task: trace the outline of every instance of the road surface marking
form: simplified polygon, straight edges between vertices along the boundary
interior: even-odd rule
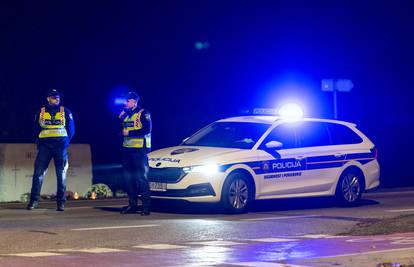
[[[318,215],[299,215],[295,216],[282,216],[268,217],[256,218],[242,219],[242,221],[253,221],[270,220],[275,220],[286,219],[303,218],[308,218],[315,217]]]
[[[334,237],[332,235],[322,234],[306,234],[308,235],[294,236],[296,238],[302,238],[315,239],[330,238]]]
[[[278,238],[261,238],[259,239],[247,239],[248,241],[259,242],[268,242],[272,243],[275,242],[287,242],[298,241],[299,239]]]
[[[305,267],[307,266],[300,265],[296,265],[280,263],[270,262],[239,262],[233,263],[234,262],[228,264],[242,266],[262,267]]]
[[[56,251],[61,252],[76,252],[91,253],[95,254],[104,253],[108,253],[123,252],[127,252],[127,250],[116,249],[110,248],[102,248],[97,247],[93,248],[77,249],[60,249]]]
[[[122,226],[115,226],[101,227],[85,228],[81,228],[71,229],[71,231],[85,231],[98,230],[102,230],[119,229],[137,228],[153,227],[160,226],[158,225],[148,224],[150,225],[140,225]]]
[[[319,256],[309,257],[310,258],[314,258],[319,259],[323,258],[342,257],[355,256],[364,255],[381,253],[394,252],[410,250],[414,250],[414,247],[408,247],[408,248],[390,249],[386,250],[382,250],[365,252],[361,252],[345,254],[340,254],[327,256],[323,256],[317,257]]]
[[[177,245],[167,244],[151,244],[147,245],[142,245],[132,246],[135,248],[153,249],[157,250],[172,249],[176,249],[189,248],[186,246]]]
[[[397,209],[395,210],[385,210],[388,212],[414,212],[414,209]]]
[[[48,252],[29,252],[27,253],[21,253],[7,254],[3,254],[3,256],[9,256],[26,257],[42,257],[55,256],[59,256],[64,255],[64,254]]]
[[[225,246],[240,245],[244,245],[245,243],[234,242],[232,241],[219,240],[216,240],[212,241],[201,241],[191,242],[187,242],[187,244],[201,245],[210,246]]]

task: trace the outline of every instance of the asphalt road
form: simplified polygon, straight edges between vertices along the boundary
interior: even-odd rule
[[[55,203],[42,202],[39,210],[27,211],[22,204],[0,204],[0,266],[202,266],[374,266],[383,262],[399,262],[414,265],[414,233],[405,233],[403,228],[395,234],[371,236],[349,236],[337,235],[348,231],[359,223],[396,217],[400,215],[414,214],[414,191],[402,191],[398,192],[381,192],[365,194],[360,206],[349,208],[338,207],[330,198],[314,198],[279,200],[258,202],[248,214],[234,215],[223,214],[212,205],[190,205],[180,202],[157,202],[150,216],[141,216],[137,214],[122,215],[118,213],[126,203],[125,199],[68,202],[64,213],[55,211]]]

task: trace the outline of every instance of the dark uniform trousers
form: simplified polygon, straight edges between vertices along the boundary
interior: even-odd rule
[[[38,201],[40,197],[41,187],[50,162],[53,157],[56,171],[57,183],[57,188],[56,197],[58,203],[63,203],[66,201],[66,197],[65,193],[66,189],[66,174],[68,166],[68,158],[67,147],[62,145],[54,146],[48,146],[44,144],[39,144],[37,156],[35,161],[34,172],[32,183],[31,198],[30,196],[31,201]]]
[[[136,207],[137,205],[138,194],[142,195],[141,196],[142,204],[144,209],[149,208],[150,204],[150,193],[149,184],[147,176],[149,168],[148,163],[148,159],[147,154],[145,150],[129,149],[123,148],[123,156],[122,163],[124,168],[124,172],[126,185],[126,190],[128,195],[130,207]]]

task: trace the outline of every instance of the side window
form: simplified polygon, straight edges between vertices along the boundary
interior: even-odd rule
[[[328,126],[333,144],[335,145],[352,144],[357,144],[362,142],[363,140],[361,137],[348,127],[344,125],[341,124],[329,123]]]
[[[297,128],[298,134],[300,141],[300,147],[304,147],[323,146],[332,145],[328,130],[326,123],[322,122],[301,122]]]
[[[270,142],[271,141],[278,141],[282,143],[283,145],[282,149],[296,148],[297,146],[295,130],[295,127],[291,124],[282,124],[277,126],[269,133],[269,134],[262,143],[261,145],[261,149],[266,149],[266,143]]]

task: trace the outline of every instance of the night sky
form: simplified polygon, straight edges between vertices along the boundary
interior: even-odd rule
[[[354,122],[375,143],[379,150],[383,187],[414,185],[412,162],[414,131],[414,78],[414,7],[409,1],[307,1],[71,1],[0,1],[0,142],[24,143],[34,141],[32,129],[34,115],[45,102],[45,94],[50,87],[63,91],[62,103],[73,111],[77,130],[73,143],[91,143],[94,164],[98,166],[120,162],[119,151],[121,143],[120,126],[116,118],[119,108],[114,105],[114,98],[130,90],[140,92],[143,106],[151,112],[153,121],[153,145],[155,149],[179,144],[181,140],[208,123],[221,118],[239,115],[239,110],[257,107],[273,107],[288,99],[296,99],[304,104],[306,116],[332,118],[332,94],[320,91],[320,80],[326,78],[347,78],[352,80],[355,86],[351,92],[339,94],[339,119]],[[200,50],[195,49],[195,42],[208,43],[208,48]]]

